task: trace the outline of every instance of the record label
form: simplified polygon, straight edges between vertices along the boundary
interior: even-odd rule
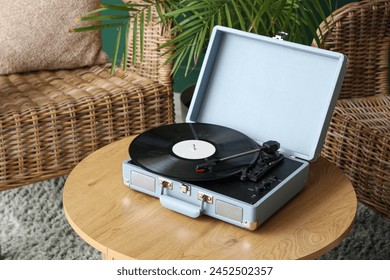
[[[186,140],[178,142],[172,148],[173,153],[178,156],[185,159],[202,159],[207,158],[213,155],[216,151],[216,150],[215,146],[208,142],[201,140]]]

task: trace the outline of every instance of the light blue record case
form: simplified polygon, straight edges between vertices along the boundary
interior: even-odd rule
[[[342,54],[240,31],[224,27],[216,26],[213,31],[186,119],[188,123],[194,122],[215,124],[233,128],[245,134],[260,144],[269,140],[277,140],[281,145],[280,152],[290,159],[302,163],[301,167],[293,171],[290,175],[254,204],[249,204],[233,198],[205,189],[194,184],[166,178],[143,169],[127,160],[123,162],[123,182],[132,189],[159,198],[162,206],[193,218],[196,218],[203,214],[247,229],[254,230],[299,192],[303,188],[308,175],[310,163],[319,156],[342,83],[347,64],[347,58]],[[208,201],[201,198],[206,197]]]

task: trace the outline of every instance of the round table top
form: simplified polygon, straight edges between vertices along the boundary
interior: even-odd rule
[[[64,187],[63,200],[65,214],[71,226],[86,242],[100,251],[105,258],[134,259],[267,259],[316,259],[338,245],[348,233],[354,223],[357,207],[357,199],[351,183],[339,169],[322,157],[310,164],[309,177],[302,191],[253,232],[207,216],[203,216],[193,219],[167,209],[160,204],[159,199],[131,189],[122,183],[122,161],[129,159],[128,146],[134,137],[128,137],[104,147],[91,154],[76,166],[67,179]]]

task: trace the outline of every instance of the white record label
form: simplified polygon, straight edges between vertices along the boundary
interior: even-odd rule
[[[216,150],[215,146],[208,142],[201,140],[185,140],[179,142],[175,144],[172,148],[173,153],[178,156],[185,159],[201,159],[209,157],[214,154]]]

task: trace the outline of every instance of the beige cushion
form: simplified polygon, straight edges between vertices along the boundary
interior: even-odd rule
[[[26,71],[60,69],[68,69],[107,62],[107,56],[101,49],[101,39],[99,31],[75,33],[68,32],[71,29],[82,25],[74,20],[86,12],[98,7],[100,0],[90,0],[86,1],[78,0],[1,0],[0,11],[0,74],[6,74]]]

